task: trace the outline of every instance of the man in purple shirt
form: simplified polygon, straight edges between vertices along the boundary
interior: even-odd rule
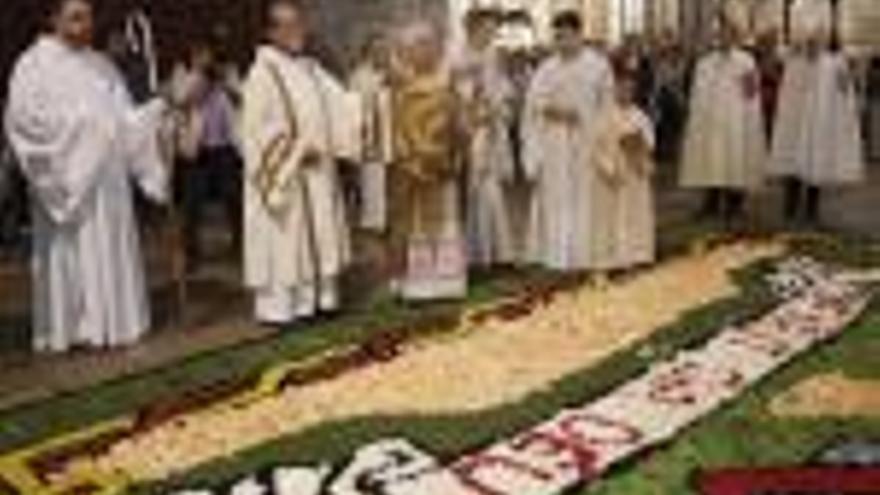
[[[190,143],[184,146],[177,186],[178,197],[182,205],[185,221],[187,259],[189,271],[195,270],[202,260],[201,234],[205,209],[212,201],[221,203],[224,208],[232,241],[232,250],[237,254],[241,237],[241,163],[235,126],[236,110],[233,100],[233,90],[220,73],[212,49],[206,44],[200,42],[193,45],[188,66],[179,68],[175,73],[174,91],[187,123]]]

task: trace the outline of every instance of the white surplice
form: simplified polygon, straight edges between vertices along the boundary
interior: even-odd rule
[[[114,346],[134,343],[149,329],[150,321],[139,238],[134,218],[131,181],[134,177],[149,197],[161,201],[165,199],[168,173],[161,159],[158,136],[163,106],[159,102],[135,109],[121,77],[108,60],[90,49],[74,50],[53,37],[42,37],[20,57],[12,77],[5,129],[33,192],[34,345],[38,350],[63,351],[75,345]]]
[[[800,50],[789,56],[781,89],[770,166],[772,175],[795,177],[811,185],[837,185],[859,183],[865,179],[865,164],[854,82],[844,55],[825,51],[812,58]]]
[[[263,323],[285,323],[321,310],[335,309],[337,302],[337,278],[350,260],[349,235],[336,161],[340,157],[355,159],[358,155],[361,116],[358,97],[347,91],[312,58],[288,54],[270,45],[260,48],[244,87],[243,134],[246,164],[244,214],[245,282],[256,294],[256,318]],[[306,164],[308,154],[314,155],[315,159]]]
[[[464,50],[455,63],[456,83],[464,118],[463,127],[467,132],[469,143],[467,188],[468,194],[467,226],[470,263],[487,266],[499,263],[512,263],[515,259],[515,249],[510,214],[505,196],[505,184],[512,180],[514,173],[513,147],[510,138],[511,121],[513,117],[513,88],[511,82],[503,72],[498,52],[490,47],[483,50],[470,49]]]
[[[387,168],[393,157],[391,94],[389,86],[381,71],[365,63],[356,69],[352,75],[349,84],[350,88],[360,96],[364,121],[364,130],[362,156],[360,162],[360,193],[361,199],[360,226],[366,229],[376,231],[384,231],[387,225],[388,208],[387,203]]]
[[[656,222],[652,178],[655,169],[652,155],[655,141],[652,122],[645,113],[634,105],[624,106],[614,103],[603,112],[597,127],[596,153],[593,164],[598,170],[601,179],[594,182],[595,188],[590,195],[594,200],[594,232],[591,253],[591,267],[599,270],[626,269],[654,262],[656,249]],[[640,136],[644,148],[628,152],[622,147],[622,139],[627,136]]]
[[[722,188],[751,189],[761,185],[767,152],[756,65],[752,56],[741,49],[716,50],[704,56],[697,65],[691,100],[690,114],[685,137],[681,175],[681,185],[690,188]]]
[[[556,56],[546,61],[533,78],[528,94],[523,128],[524,164],[527,173],[537,184],[533,203],[528,243],[529,257],[535,263],[557,270],[574,270],[590,268],[591,226],[593,202],[589,193],[598,177],[590,162],[593,152],[597,118],[602,108],[610,102],[613,95],[613,75],[609,64],[603,55],[586,47],[582,53],[570,60]],[[574,118],[567,124],[549,116],[560,112]]]

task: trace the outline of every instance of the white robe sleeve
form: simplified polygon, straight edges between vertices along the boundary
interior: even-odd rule
[[[45,86],[47,72],[36,59],[25,59],[17,67],[11,81],[5,124],[9,139],[24,173],[37,200],[54,221],[61,224],[75,222],[75,216],[85,199],[91,192],[98,176],[113,154],[115,130],[111,120],[78,101],[64,101]]]
[[[833,55],[830,59],[830,80],[827,101],[829,115],[825,122],[830,127],[825,134],[830,141],[824,148],[828,156],[825,160],[828,164],[827,170],[820,179],[826,183],[850,184],[864,182],[866,178],[866,169],[855,77],[849,63],[843,55]]]
[[[594,133],[595,141],[592,151],[592,164],[605,179],[614,180],[621,174],[621,157],[619,140],[621,136],[617,122],[620,110],[615,105],[609,105],[597,116]]]
[[[504,150],[504,154],[498,158],[498,166],[501,177],[505,179],[512,179],[515,174],[515,165],[508,130],[515,117],[514,102],[515,90],[510,79],[497,68],[492,91],[497,94],[494,98],[497,115],[496,128],[498,144]]]
[[[603,58],[599,77],[598,96],[598,100],[597,104],[598,108],[602,109],[614,104],[615,92],[615,78],[610,64],[607,60]]]
[[[156,202],[163,203],[167,201],[168,197],[169,170],[164,160],[160,138],[163,118],[166,108],[166,104],[158,99],[143,106],[133,110],[127,115],[126,156],[131,172],[140,187],[149,198]]]
[[[348,90],[338,81],[328,74],[322,72],[325,87],[328,94],[329,112],[328,116],[332,124],[332,134],[331,138],[333,149],[329,151],[338,158],[355,160],[362,156],[363,129],[366,118],[360,94],[355,91]]]
[[[633,124],[641,136],[647,148],[644,153],[640,153],[641,170],[643,173],[653,175],[656,171],[656,164],[654,158],[654,152],[656,148],[656,141],[655,128],[653,122],[647,114],[642,109],[634,109],[632,114]]]
[[[533,181],[537,179],[541,166],[542,156],[546,150],[543,141],[544,126],[542,114],[547,98],[549,69],[545,64],[536,74],[530,83],[527,92],[521,132],[521,141],[523,145],[523,167],[527,178]]]
[[[654,151],[656,144],[656,140],[653,122],[643,110],[636,110],[633,115],[634,123],[650,151]]]
[[[701,145],[706,126],[704,120],[706,113],[704,106],[705,95],[708,91],[708,75],[710,71],[706,59],[700,59],[694,71],[692,88],[690,92],[688,117],[685,126],[682,147],[682,176],[686,177],[689,171],[696,171],[703,168],[705,164],[699,163],[702,156]],[[688,182],[683,178],[683,182]]]
[[[173,103],[177,106],[185,106],[194,96],[196,91],[197,79],[190,74],[183,66],[178,65],[174,69],[171,77],[169,81],[169,92]]]

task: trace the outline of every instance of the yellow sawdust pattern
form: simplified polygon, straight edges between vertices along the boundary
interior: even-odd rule
[[[799,383],[773,400],[770,405],[770,410],[775,416],[794,418],[835,418],[880,417],[880,380],[860,380],[851,378],[839,373],[830,373],[811,377]]]
[[[394,361],[371,366],[329,382],[290,389],[281,394],[235,409],[226,408],[196,413],[116,446],[104,457],[70,466],[73,471],[87,466],[110,471],[121,471],[139,481],[157,480],[190,470],[200,464],[325,423],[373,415],[436,415],[481,411],[515,402],[648,337],[656,329],[675,322],[685,311],[736,294],[737,289],[728,276],[728,271],[783,252],[780,245],[765,243],[745,243],[723,247],[700,255],[672,261],[625,282],[599,290],[587,287],[560,296],[530,316],[509,322],[491,321],[474,330],[460,332],[449,338],[420,343]]]

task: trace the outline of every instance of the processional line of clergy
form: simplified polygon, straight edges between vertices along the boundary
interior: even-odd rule
[[[565,10],[552,18],[555,50],[531,73],[525,69],[518,78],[505,71],[493,42],[499,25],[492,11],[475,9],[465,18],[467,43],[460,53],[446,53],[441,32],[427,21],[411,22],[390,37],[370,41],[362,64],[343,85],[308,52],[308,17],[297,0],[268,1],[265,36],[243,84],[241,122],[244,284],[252,293],[256,321],[278,326],[338,308],[340,278],[352,260],[351,223],[386,235],[389,289],[408,302],[464,297],[470,265],[531,264],[559,271],[591,271],[600,275],[653,263],[656,243],[653,186],[655,142],[654,124],[637,102],[638,77],[626,59],[583,44],[581,15]],[[151,327],[134,211],[132,183],[157,202],[168,200],[170,169],[161,137],[180,132],[168,126],[169,105],[163,97],[135,106],[118,71],[92,47],[92,4],[87,0],[56,0],[48,18],[50,29],[20,57],[11,81],[5,128],[34,196],[34,347],[56,353],[80,345],[102,347],[134,344]],[[772,175],[788,178],[786,208],[791,215],[816,216],[821,186],[861,182],[864,170],[852,84],[843,56],[828,48],[830,12],[822,0],[799,0],[795,12],[797,41],[788,58],[772,142],[766,138],[754,58],[739,47],[735,16],[719,12],[717,44],[697,65],[683,155],[681,186],[708,191],[706,212],[731,217],[740,214],[746,194]],[[363,203],[355,223],[349,220],[338,171],[340,158],[359,163]],[[525,185],[530,199],[524,208],[517,188]],[[212,131],[221,137],[230,130],[217,127]]]

